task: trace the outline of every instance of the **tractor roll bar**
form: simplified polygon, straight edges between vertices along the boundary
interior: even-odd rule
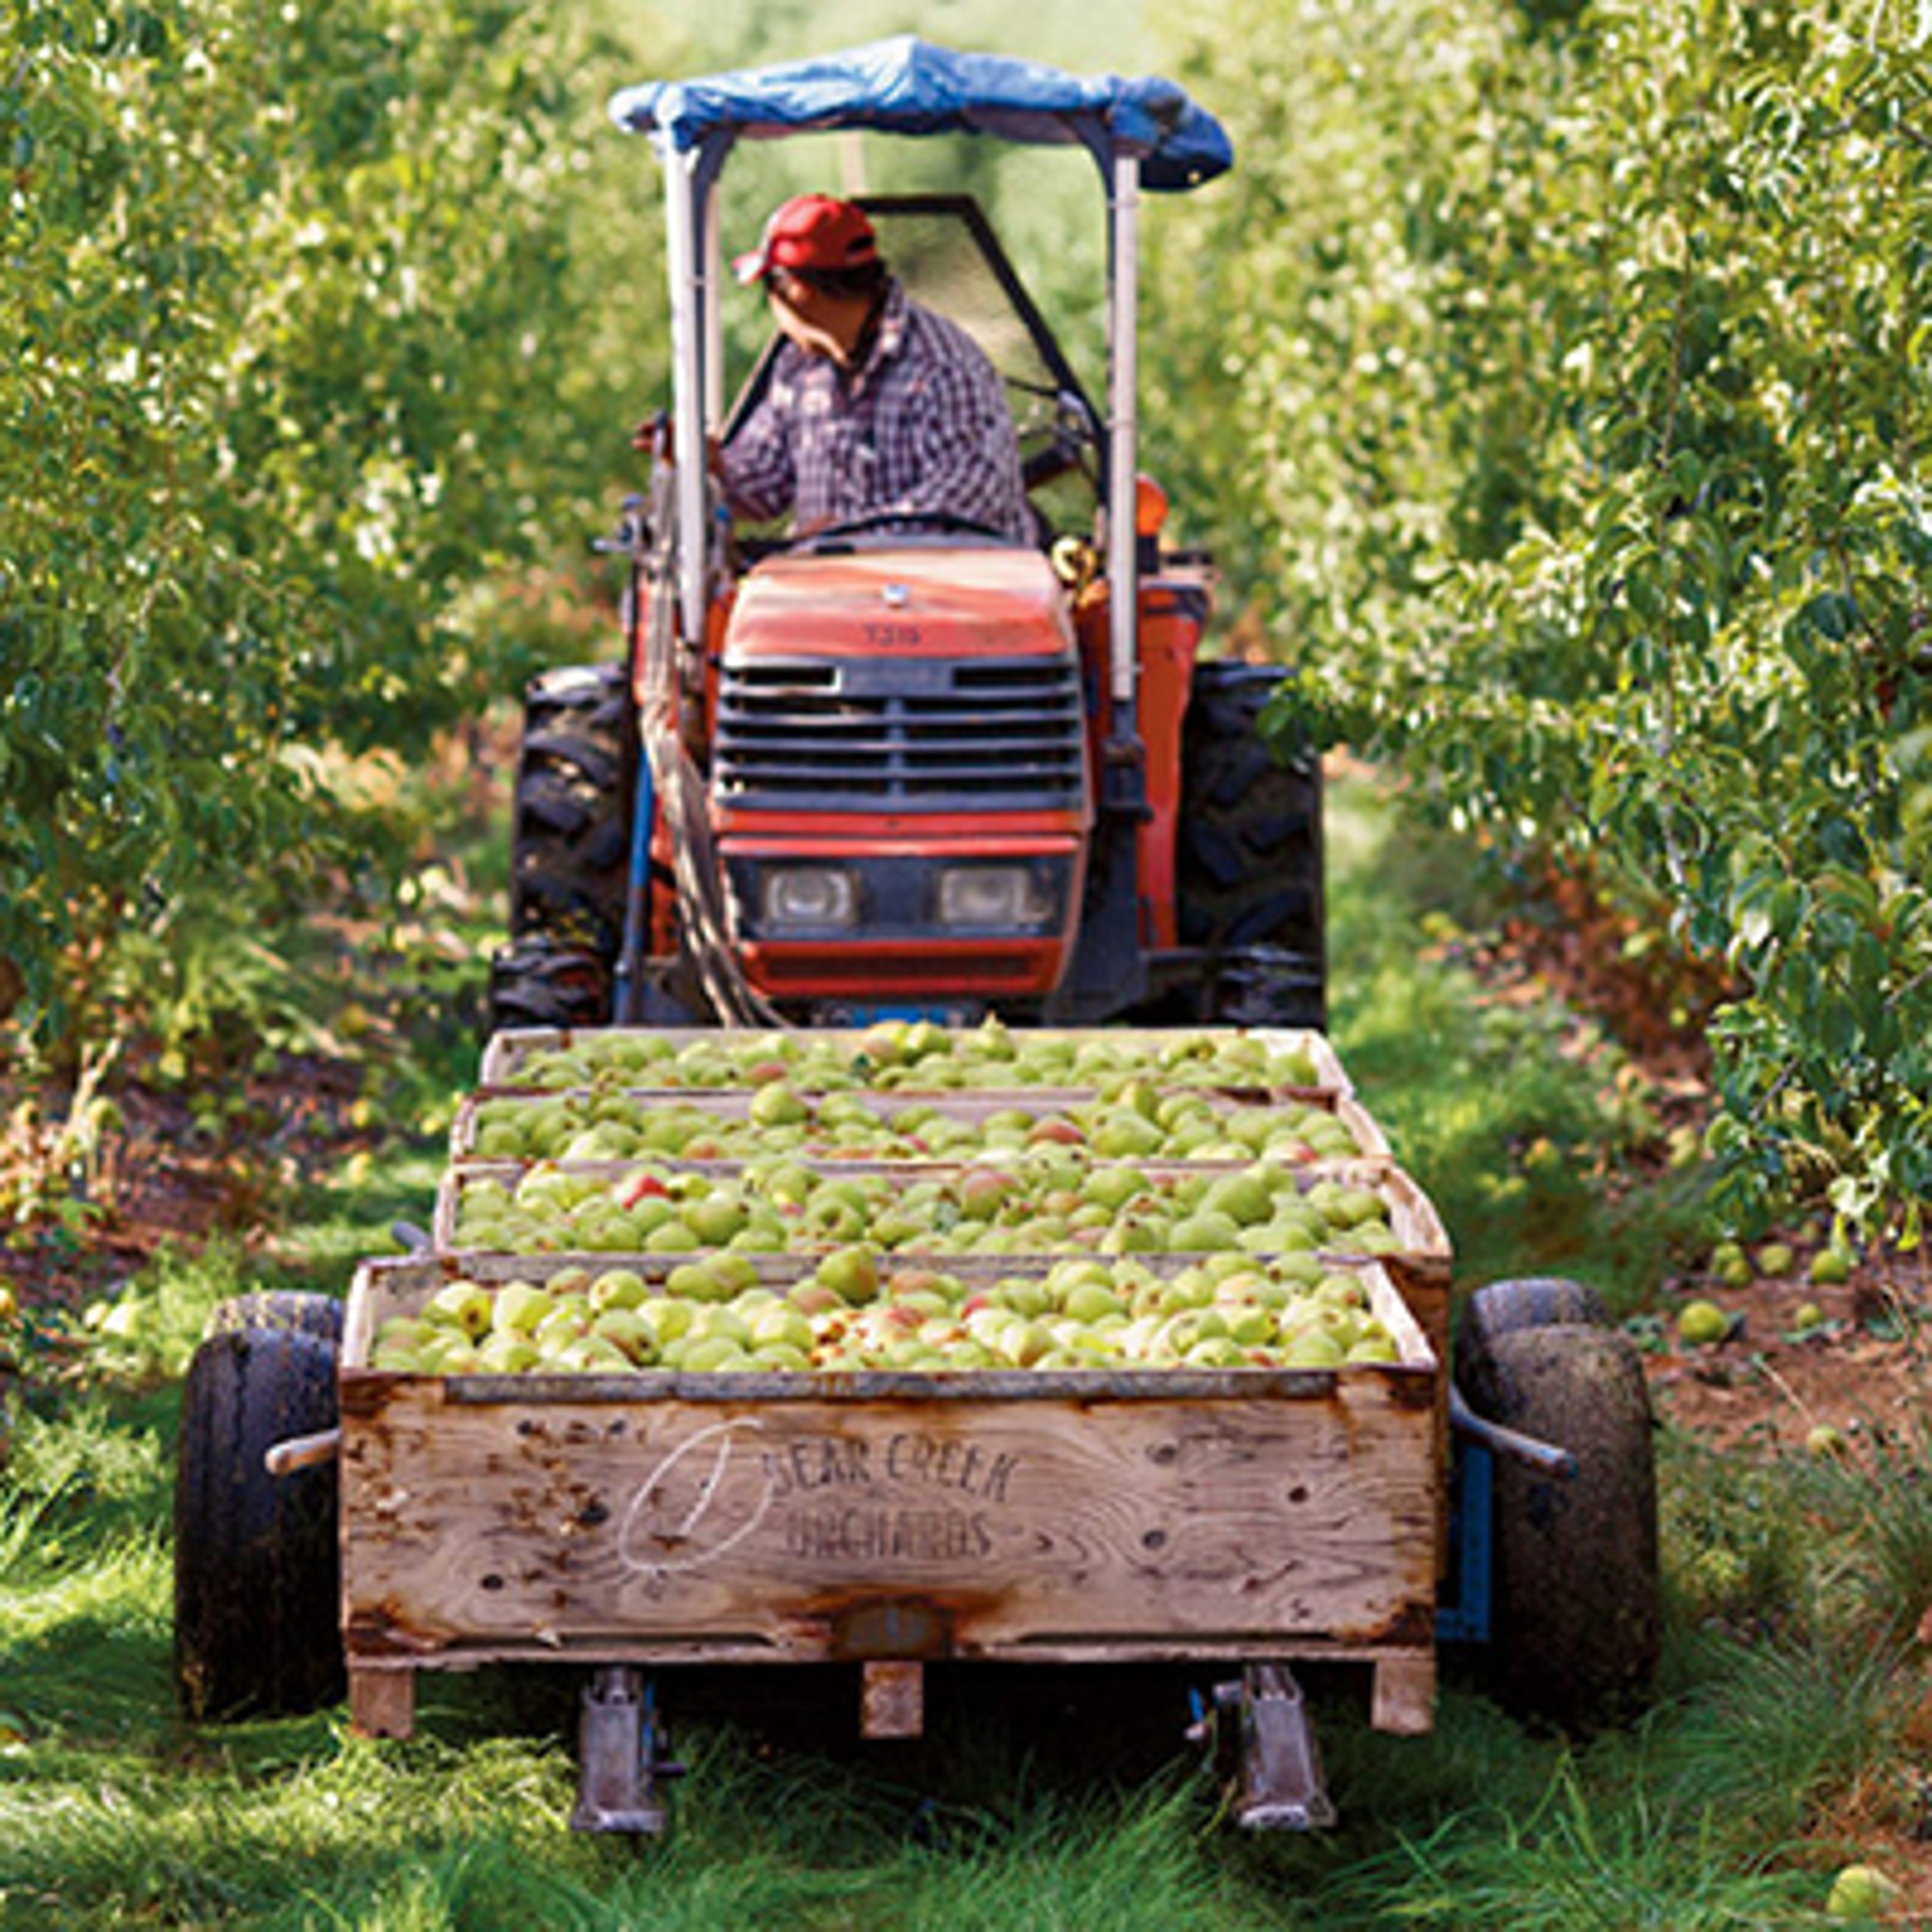
[[[966,131],[1025,144],[1085,146],[1102,171],[1109,207],[1108,454],[1103,474],[1111,603],[1110,688],[1124,737],[1133,736],[1136,636],[1136,316],[1138,274],[1138,216],[1141,190],[1184,191],[1214,178],[1232,164],[1232,147],[1220,125],[1170,80],[1071,75],[1032,62],[989,55],[957,53],[906,34],[831,55],[700,79],[647,83],[622,90],[609,104],[619,128],[650,135],[665,173],[672,345],[680,627],[687,638],[703,635],[710,560],[705,464],[706,434],[722,417],[722,374],[716,184],[724,160],[737,140],[863,128],[912,136]]]

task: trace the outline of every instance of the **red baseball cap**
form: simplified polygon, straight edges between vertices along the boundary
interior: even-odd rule
[[[779,207],[768,220],[758,249],[735,258],[733,266],[738,281],[746,285],[763,279],[774,267],[789,270],[836,270],[862,266],[879,259],[874,232],[865,213],[852,203],[819,194],[796,196]]]

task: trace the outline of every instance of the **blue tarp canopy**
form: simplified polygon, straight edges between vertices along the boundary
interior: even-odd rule
[[[620,128],[650,134],[686,153],[722,137],[772,138],[806,132],[863,128],[911,136],[968,131],[1032,145],[1084,145],[1104,160],[1118,153],[1139,156],[1144,185],[1166,192],[1193,188],[1232,166],[1232,147],[1223,128],[1174,82],[1159,79],[1073,76],[1032,62],[1002,56],[952,52],[908,34],[818,58],[694,80],[644,83],[615,94],[609,111]]]

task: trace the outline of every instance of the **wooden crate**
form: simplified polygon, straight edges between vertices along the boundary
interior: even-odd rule
[[[1420,1276],[1447,1282],[1451,1259],[1449,1240],[1431,1201],[1406,1172],[1384,1162],[1315,1165],[1294,1172],[1304,1190],[1325,1178],[1373,1190],[1383,1200],[1398,1248],[1384,1258],[1403,1264]],[[477,1162],[461,1163],[446,1170],[439,1185],[431,1226],[432,1244],[439,1252],[456,1249],[459,1208],[464,1192],[484,1181],[494,1180],[513,1188],[529,1168],[523,1163]],[[651,1160],[568,1164],[569,1170],[610,1184],[643,1169],[670,1176],[688,1167],[704,1173],[736,1172],[738,1163],[691,1163]],[[940,1179],[963,1171],[958,1162],[913,1167],[905,1163],[812,1162],[813,1170],[827,1175],[888,1174],[904,1182],[915,1172]],[[1150,1177],[1222,1169],[1210,1164],[1142,1162],[1132,1164]],[[1089,1251],[1070,1244],[1046,1252],[1063,1255]],[[1225,1172],[1238,1172],[1249,1163],[1226,1163]],[[829,1240],[819,1244],[821,1251],[842,1244]],[[909,1246],[895,1252],[920,1252]]]
[[[534,1028],[506,1030],[494,1035],[486,1045],[479,1069],[478,1084],[494,1087],[519,1086],[520,1070],[534,1054],[566,1048],[584,1036],[620,1040],[628,1035],[646,1035],[668,1041],[679,1049],[692,1045],[741,1042],[767,1036],[768,1029],[598,1028],[587,1032],[567,1028]],[[1223,1032],[1244,1035],[1280,1052],[1304,1053],[1314,1066],[1316,1078],[1304,1091],[1354,1091],[1332,1046],[1325,1036],[1310,1029],[1222,1028],[1202,1026],[1172,1029],[1143,1028],[1055,1029],[1056,1036],[1074,1041],[1168,1046]],[[828,1041],[856,1045],[866,1029],[820,1029],[785,1028],[789,1036],[804,1045]],[[928,1096],[928,1091],[908,1085],[893,1087],[892,1093],[906,1100]],[[660,1090],[682,1093],[718,1090],[673,1086]],[[1012,1089],[1021,1094],[1040,1089]]]
[[[341,1386],[344,1618],[354,1715],[365,1730],[406,1732],[415,1672],[512,1660],[662,1664],[975,1658],[1044,1662],[1338,1658],[1374,1666],[1373,1720],[1384,1729],[1423,1731],[1432,1721],[1433,1600],[1443,1538],[1441,1360],[1384,1270],[1366,1269],[1372,1306],[1398,1340],[1398,1361],[1334,1369],[823,1374],[427,1376],[368,1370],[369,1340],[382,1318],[421,1306],[457,1260],[367,1264],[350,1294]],[[498,1258],[490,1268],[529,1271],[529,1258]]]
[[[1368,1111],[1350,1094],[1337,1090],[1274,1090],[1260,1088],[1196,1088],[1214,1113],[1226,1115],[1240,1109],[1289,1104],[1318,1109],[1338,1120],[1354,1143],[1354,1159],[1365,1160],[1392,1159],[1388,1140]],[[1040,1120],[1092,1102],[1090,1091],[1024,1087],[1010,1090],[975,1089],[917,1096],[900,1092],[866,1096],[882,1115],[917,1104],[955,1120],[980,1121],[998,1112],[1018,1111]],[[479,1114],[484,1106],[505,1103],[536,1107],[574,1097],[587,1107],[593,1096],[590,1090],[536,1088],[513,1086],[479,1088],[460,1101],[451,1129],[450,1156],[455,1162],[475,1159]],[[674,1090],[640,1088],[617,1090],[640,1114],[655,1106],[675,1106],[725,1122],[742,1121],[748,1115],[756,1090],[744,1088]],[[917,1165],[931,1156],[913,1153],[886,1156],[896,1165]],[[794,1157],[811,1160],[811,1150],[803,1148]]]

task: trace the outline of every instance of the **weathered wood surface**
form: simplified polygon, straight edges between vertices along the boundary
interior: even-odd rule
[[[1212,1638],[1272,1653],[1295,1637],[1358,1648],[1426,1642],[1439,1538],[1436,1404],[1396,1372],[1369,1366],[1315,1378],[1326,1390],[1304,1399],[940,1400],[474,1402],[435,1378],[345,1377],[344,1592],[350,1652],[428,1660],[451,1645],[530,1642],[566,1649],[616,1638],[768,1658],[1076,1654]]]
[[[363,1736],[408,1738],[414,1732],[414,1675],[412,1669],[369,1670],[352,1663],[348,1671],[349,1706],[352,1729]]]

